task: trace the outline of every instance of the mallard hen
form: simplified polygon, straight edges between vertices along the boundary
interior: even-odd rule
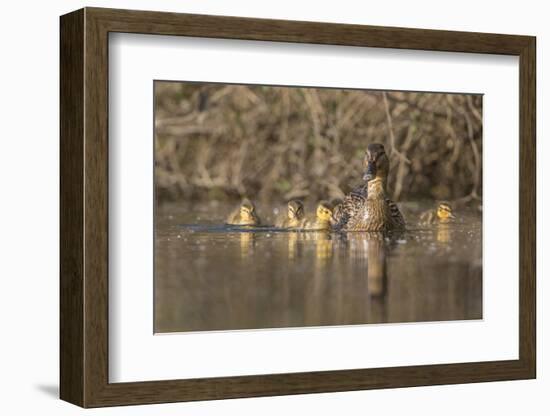
[[[403,230],[405,226],[405,221],[397,205],[386,196],[387,177],[389,172],[389,161],[383,145],[378,143],[368,145],[364,161],[366,170],[363,177],[364,183],[349,193],[344,199],[337,213],[335,229],[343,231],[382,231]]]

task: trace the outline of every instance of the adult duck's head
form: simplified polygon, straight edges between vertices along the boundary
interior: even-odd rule
[[[297,200],[292,200],[288,202],[288,210],[287,214],[289,219],[293,220],[294,219],[300,219],[303,217],[304,211],[303,205],[301,201]]]
[[[373,143],[368,145],[364,159],[365,171],[363,178],[366,181],[370,181],[375,178],[381,178],[385,183],[389,169],[389,160],[386,154],[384,146],[379,143]]]

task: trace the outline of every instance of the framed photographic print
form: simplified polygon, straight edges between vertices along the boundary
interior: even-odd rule
[[[535,291],[535,37],[90,8],[61,16],[61,399],[85,407],[92,407],[523,379],[536,377]]]

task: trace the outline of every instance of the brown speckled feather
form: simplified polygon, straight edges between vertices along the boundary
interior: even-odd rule
[[[387,198],[374,200],[368,200],[368,194],[367,185],[356,188],[346,196],[338,213],[337,222],[335,226],[335,230],[356,231],[378,231],[401,230],[405,229],[405,221],[396,203]]]
[[[390,212],[390,216],[393,226],[392,224],[392,229],[404,229],[406,224],[404,218],[395,202],[389,199],[386,199],[386,204],[387,202]]]
[[[335,222],[334,228],[337,230],[343,230],[347,228],[347,225],[350,219],[354,218],[364,205],[365,204],[368,192],[367,184],[363,184],[353,189],[344,199],[338,209],[334,214]]]

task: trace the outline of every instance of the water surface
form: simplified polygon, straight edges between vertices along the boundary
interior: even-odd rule
[[[457,211],[459,219],[455,224],[425,226],[421,227],[416,224],[419,212],[427,207],[419,204],[404,204],[402,208],[408,223],[408,231],[400,235],[385,236],[375,233],[346,233],[281,231],[268,227],[254,230],[223,225],[224,219],[235,206],[220,204],[188,205],[170,203],[159,206],[156,211],[155,260],[155,332],[175,332],[410,322],[480,319],[482,315],[482,273],[481,214],[472,210]],[[274,222],[276,212],[258,207],[267,224]]]

